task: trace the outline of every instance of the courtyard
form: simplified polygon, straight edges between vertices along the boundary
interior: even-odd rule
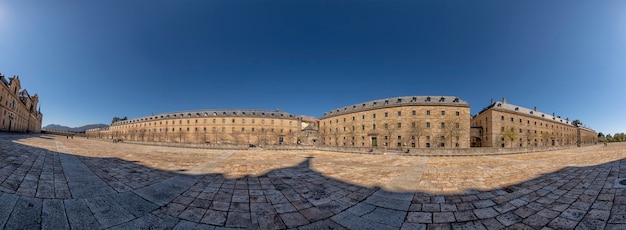
[[[520,229],[626,229],[626,186],[616,182],[626,177],[626,143],[598,145],[544,152],[492,156],[432,157],[353,154],[313,151],[223,150],[166,147],[110,142],[83,138],[46,135],[22,135],[1,133],[0,141],[0,229],[221,229],[236,228],[259,229]]]

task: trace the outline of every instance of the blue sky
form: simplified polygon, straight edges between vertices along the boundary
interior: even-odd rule
[[[138,117],[165,112],[205,109],[279,109],[298,115],[320,116],[326,111],[343,106],[382,98],[410,95],[455,95],[470,103],[473,115],[489,104],[490,100],[505,97],[509,103],[529,108],[537,106],[540,111],[582,121],[586,125],[602,133],[626,132],[626,95],[623,91],[626,87],[626,1],[545,1],[541,0],[479,1],[341,1],[274,1],[266,0],[244,1],[208,0],[160,1],[123,0],[101,1],[0,1],[0,72],[6,76],[19,75],[23,85],[31,94],[39,93],[45,125],[60,124],[73,127],[94,123],[109,123],[114,116]]]

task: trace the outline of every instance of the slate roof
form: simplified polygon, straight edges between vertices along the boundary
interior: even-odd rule
[[[522,114],[528,116],[535,117],[537,118],[570,125],[573,126],[570,121],[559,116],[545,113],[537,111],[523,107],[507,103],[499,102],[501,101],[496,101],[477,114],[481,114],[485,112],[490,109],[496,109],[508,111],[514,113]]]
[[[322,119],[326,118],[350,113],[390,107],[404,106],[411,105],[460,105],[469,107],[469,103],[466,102],[455,96],[401,96],[370,101],[352,105],[339,108],[326,112],[322,117]]]
[[[196,110],[192,111],[186,111],[166,113],[142,117],[117,122],[111,125],[119,125],[157,120],[165,119],[180,118],[192,118],[215,117],[259,117],[276,118],[297,119],[296,116],[283,111],[277,110]]]

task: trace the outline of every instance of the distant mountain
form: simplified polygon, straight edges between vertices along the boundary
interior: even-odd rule
[[[52,130],[63,131],[80,132],[84,132],[89,129],[98,128],[105,128],[109,126],[110,125],[102,124],[92,124],[79,127],[71,128],[69,127],[56,124],[51,124],[41,128],[43,129]]]

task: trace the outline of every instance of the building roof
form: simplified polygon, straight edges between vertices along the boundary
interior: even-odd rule
[[[277,118],[296,119],[296,116],[279,110],[196,110],[192,111],[186,111],[166,113],[142,117],[127,120],[123,121],[119,121],[112,124],[113,125],[120,125],[133,123],[150,121],[163,119],[184,118],[214,117],[260,117]]]
[[[326,112],[321,119],[356,112],[382,108],[402,106],[413,105],[460,105],[469,107],[469,103],[466,102],[455,96],[403,96],[399,97],[388,98],[365,102],[344,107],[339,108]]]
[[[536,109],[530,109],[523,107],[507,103],[505,99],[504,102],[496,101],[491,104],[485,108],[477,114],[482,114],[490,109],[494,109],[508,111],[508,112],[521,114],[532,117],[535,117],[539,119],[548,120],[553,122],[557,122],[572,126],[574,126],[568,119],[564,119],[554,114],[549,114],[537,111]]]
[[[6,85],[8,88],[9,86],[9,82],[5,77],[5,76],[0,73],[0,81]]]

